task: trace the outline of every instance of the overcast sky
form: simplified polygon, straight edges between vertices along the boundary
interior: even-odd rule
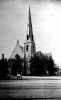
[[[61,0],[30,0],[30,4],[32,18],[33,30],[34,38],[36,45],[36,50],[39,51],[43,52],[44,53],[51,53],[56,63],[57,64],[61,66]],[[28,15],[29,1],[29,0],[0,0],[0,56],[3,52],[8,58],[10,56],[16,44],[16,40],[19,40],[20,41],[20,45],[23,45],[25,41],[27,32]]]

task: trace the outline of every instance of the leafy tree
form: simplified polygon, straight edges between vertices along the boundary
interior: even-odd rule
[[[41,69],[40,64],[39,57],[38,57],[35,55],[31,60],[31,65],[30,69],[31,71],[31,75],[36,75],[36,76],[40,75],[40,69],[41,71],[40,67]]]
[[[55,66],[54,61],[52,57],[53,56],[49,56],[42,54],[36,55],[35,53],[35,55],[31,60],[31,66],[30,71],[31,69],[31,75],[42,76],[48,76],[57,75],[55,73],[57,72],[57,68]]]
[[[11,68],[11,73],[12,75],[16,75],[16,70],[17,72],[16,65],[16,60],[14,59],[10,59],[9,61],[9,65]]]
[[[15,57],[16,63],[16,67],[17,73],[21,73],[21,60],[19,55],[17,54]]]
[[[7,78],[8,74],[9,74],[8,67],[8,61],[5,57],[4,59],[4,54],[2,54],[2,59],[0,61],[0,79],[1,79],[5,78],[3,79]]]
[[[49,76],[55,75],[55,74],[57,70],[57,68],[55,66],[54,61],[52,57],[53,56],[50,56],[47,63],[49,64],[47,64],[48,66],[48,70]]]

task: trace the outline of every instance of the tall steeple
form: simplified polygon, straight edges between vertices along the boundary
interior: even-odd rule
[[[33,31],[32,24],[31,15],[30,6],[29,4],[29,9],[28,22],[28,29],[27,38],[30,38],[31,41],[33,41]]]
[[[36,52],[35,48],[35,44],[33,36],[33,32],[32,23],[31,17],[30,4],[29,7],[29,11],[28,16],[28,20],[27,33],[27,38],[25,43],[24,44],[24,61],[25,63],[24,64],[25,68],[24,66],[26,75],[30,75],[31,59],[32,59],[32,58],[35,54],[35,50]]]

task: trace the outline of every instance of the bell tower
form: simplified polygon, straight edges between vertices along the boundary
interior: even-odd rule
[[[30,69],[31,65],[30,67],[31,62],[32,61],[30,61],[33,56],[34,56],[36,49],[35,50],[35,45],[33,33],[32,23],[31,16],[30,5],[29,7],[28,20],[27,31],[26,42],[25,40],[24,47],[24,60],[25,64],[24,62],[25,71],[26,75],[30,75]]]

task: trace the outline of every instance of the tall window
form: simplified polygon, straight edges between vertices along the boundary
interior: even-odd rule
[[[28,44],[26,47],[26,51],[28,51]]]

